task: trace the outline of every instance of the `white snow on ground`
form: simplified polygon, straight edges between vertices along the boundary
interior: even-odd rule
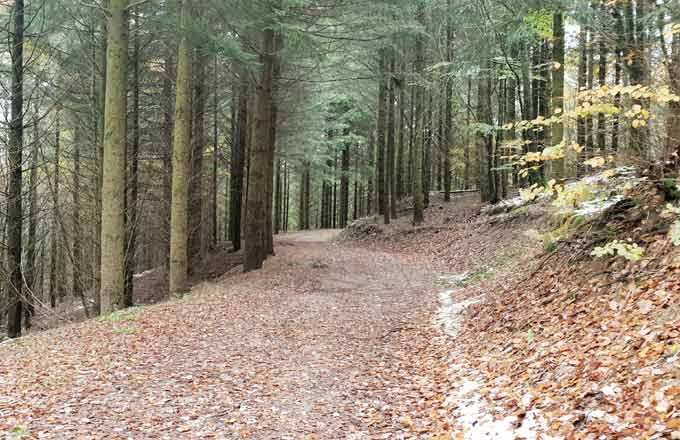
[[[132,276],[135,278],[140,278],[148,275],[156,271],[156,269],[152,269],[139,273],[137,273]]]
[[[623,200],[624,200],[624,197],[620,195],[615,195],[615,196],[603,198],[598,198],[590,201],[584,202],[581,204],[580,208],[574,211],[574,214],[580,216],[589,216],[601,213]]]
[[[439,325],[441,325],[445,333],[450,336],[455,338],[459,325],[459,321],[455,317],[459,315],[464,310],[471,305],[478,303],[484,298],[482,297],[474,298],[460,302],[454,302],[451,297],[455,290],[446,290],[439,293],[440,307],[435,322]]]
[[[450,371],[452,376],[458,379],[459,386],[451,390],[445,404],[453,409],[452,425],[462,428],[464,440],[480,440],[485,439],[508,440],[522,439],[527,440],[559,440],[561,437],[552,437],[542,433],[547,430],[547,423],[538,410],[528,408],[532,400],[532,396],[527,394],[523,400],[523,405],[528,409],[520,424],[516,416],[508,416],[501,419],[496,419],[488,402],[482,395],[483,382],[480,378],[481,374],[473,368],[467,367],[455,361],[461,358],[455,351],[450,356]],[[452,297],[458,290],[448,289],[439,293],[440,307],[434,320],[436,324],[441,326],[445,334],[455,339],[460,324],[459,316],[466,308],[483,300],[483,296],[459,302],[454,301]],[[439,278],[453,285],[457,285],[469,278],[470,274],[466,274],[443,276]],[[452,439],[460,439],[452,434]]]

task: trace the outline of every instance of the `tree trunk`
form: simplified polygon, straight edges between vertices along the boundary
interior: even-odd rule
[[[210,58],[204,47],[198,47],[196,56],[193,62],[193,99],[191,108],[193,120],[192,128],[193,132],[191,139],[191,174],[189,184],[188,246],[189,272],[202,260],[203,240],[203,210],[204,206],[203,181],[204,152],[206,143],[205,134],[205,118],[208,95],[207,86],[207,66]]]
[[[450,150],[453,145],[453,78],[445,78],[445,103],[444,130],[443,147],[441,151],[444,157],[443,175],[444,197],[445,201],[450,201],[451,185],[451,171]],[[447,61],[453,64],[453,44],[454,34],[453,21],[449,12],[447,23]],[[449,11],[453,11],[453,0],[447,0],[447,6]]]
[[[640,1],[626,0],[624,8],[626,20],[626,57],[628,61],[626,64],[628,68],[630,79],[632,85],[645,85],[647,81],[646,75],[645,60],[646,39],[645,14],[644,2]],[[630,137],[631,148],[639,154],[643,154],[647,148],[648,130],[647,126],[636,128],[631,125],[630,132]],[[642,99],[633,99],[633,104],[639,105],[643,107],[647,107],[647,103]]]
[[[379,214],[383,215],[386,224],[389,224],[389,194],[388,183],[386,175],[386,137],[387,109],[386,105],[387,99],[387,91],[388,85],[386,77],[387,62],[386,49],[381,49],[379,56],[379,80],[377,133],[377,181],[378,203]]]
[[[465,190],[470,189],[470,147],[472,142],[471,138],[468,134],[468,138],[465,143],[464,150],[464,182],[463,182]],[[466,105],[467,109],[466,116],[466,124],[469,128],[472,122],[472,78],[468,76],[467,85],[467,94]]]
[[[95,150],[94,160],[95,176],[94,180],[95,192],[95,210],[94,235],[95,239],[93,245],[94,262],[93,266],[94,308],[96,316],[101,313],[101,299],[100,295],[101,287],[101,227],[103,172],[103,151],[106,77],[106,71],[107,21],[104,15],[95,19],[102,29],[100,38],[96,40],[96,23],[93,27],[92,79],[91,79],[93,142]],[[108,2],[104,0],[103,5],[108,6]]]
[[[73,269],[73,296],[77,298],[82,298],[84,290],[82,278],[82,271],[83,267],[82,260],[82,248],[81,239],[82,235],[81,220],[81,200],[80,196],[81,188],[80,180],[81,166],[81,146],[82,138],[81,133],[82,127],[76,126],[74,128],[73,157],[73,163],[74,167],[73,180],[73,238],[72,247]]]
[[[251,144],[248,186],[248,199],[245,229],[246,235],[244,254],[244,273],[262,268],[263,263],[267,253],[266,244],[267,209],[268,181],[271,177],[269,173],[270,167],[268,163],[270,159],[273,94],[273,87],[275,55],[275,32],[271,29],[264,29],[263,34],[263,43],[261,55],[262,70],[260,82],[257,86],[253,140]]]
[[[182,35],[178,48],[175,111],[173,156],[172,165],[172,191],[169,290],[170,295],[180,295],[188,290],[188,214],[191,147],[191,80],[192,76],[191,67],[191,46],[188,36]],[[190,0],[181,0],[180,29],[186,31],[191,7]]]
[[[401,200],[405,194],[405,187],[404,182],[405,178],[404,165],[405,152],[406,147],[405,143],[406,121],[406,116],[405,112],[406,108],[405,79],[400,76],[398,106],[399,104],[399,134],[395,176],[396,180],[396,194],[397,200]],[[402,63],[402,70],[404,69],[404,65]]]
[[[7,215],[7,222],[8,234],[7,241],[8,273],[6,290],[8,294],[8,337],[15,338],[21,336],[22,322],[23,281],[22,270],[22,232],[23,218],[22,195],[23,133],[23,80],[24,70],[23,59],[24,37],[24,0],[16,0],[14,4],[14,24],[11,51],[12,57],[11,108],[9,132],[9,183]]]
[[[164,146],[163,160],[164,164],[163,199],[166,214],[163,219],[164,225],[164,235],[165,241],[164,246],[166,254],[165,263],[165,267],[169,271],[170,260],[169,258],[170,252],[171,214],[170,216],[172,201],[172,167],[173,145],[174,119],[173,112],[174,108],[173,85],[173,77],[176,76],[173,71],[172,60],[169,54],[164,61],[164,71],[162,91],[163,121],[162,126],[163,148]]]
[[[423,160],[423,187],[424,207],[427,208],[430,204],[430,193],[432,186],[432,149],[434,134],[434,122],[433,118],[434,112],[434,93],[431,91],[427,92],[428,98],[428,108],[426,117],[425,136],[423,148],[424,149]]]
[[[599,59],[598,72],[598,87],[603,88],[606,84],[607,68],[608,48],[606,43],[604,34],[600,33],[598,36],[598,55]],[[600,112],[598,116],[597,146],[600,154],[604,156],[607,152],[606,145],[606,121],[605,114]],[[603,16],[606,12],[606,7],[603,2],[601,5],[601,9]]]
[[[594,55],[595,51],[594,46],[594,33],[591,27],[589,27],[587,32],[588,36],[587,51],[587,84],[586,86],[588,90],[594,90],[594,70],[595,66],[594,61]],[[591,114],[586,117],[586,147],[588,158],[593,157],[595,153],[594,119],[595,118]]]
[[[125,169],[127,93],[128,32],[128,0],[110,0],[108,26],[106,92],[102,200],[102,234],[101,251],[102,255],[101,274],[101,314],[108,314],[123,306],[122,295],[124,288],[124,274],[125,270],[124,255],[125,240],[124,211]]]
[[[586,89],[587,81],[587,33],[585,25],[581,25],[579,36],[579,46],[580,50],[579,55],[579,60],[577,81],[578,91],[581,92]],[[578,159],[577,166],[577,175],[580,176],[584,173],[584,167],[583,162],[587,156],[586,145],[586,119],[583,117],[577,117],[577,142],[583,149]],[[577,98],[577,106],[582,106],[584,101],[580,98]]]
[[[279,109],[278,105],[279,85],[279,79],[281,75],[282,64],[279,54],[283,47],[283,34],[277,33],[275,37],[273,51],[273,62],[270,123],[270,133],[268,154],[267,161],[267,170],[266,215],[265,238],[265,258],[269,255],[274,255],[273,217],[274,187],[274,167],[276,160],[277,151],[278,117]]]
[[[129,163],[129,173],[126,180],[127,184],[126,190],[127,194],[126,241],[125,263],[126,263],[124,302],[124,307],[132,307],[134,303],[133,297],[136,245],[138,216],[137,209],[138,196],[140,131],[140,89],[139,72],[140,52],[138,31],[139,23],[135,23],[135,33],[133,39],[132,82],[131,146],[127,159]]]
[[[493,135],[486,130],[479,134],[479,149],[482,159],[482,167],[483,174],[480,178],[483,202],[496,203],[498,198],[494,173],[494,158]],[[490,126],[493,124],[491,110],[491,90],[492,82],[489,61],[485,61],[482,67],[482,71],[479,78],[478,91],[477,115],[480,123]]]
[[[240,85],[238,95],[238,106],[236,132],[233,136],[235,140],[232,142],[231,167],[230,208],[229,235],[235,252],[241,250],[241,239],[244,184],[246,155],[248,123],[248,102],[249,84],[246,68],[242,66],[239,70],[239,81]]]
[[[389,224],[390,217],[397,218],[397,213],[396,204],[397,200],[396,193],[396,172],[395,167],[396,163],[395,140],[395,103],[396,95],[395,91],[396,83],[394,78],[396,67],[396,56],[393,51],[389,57],[388,97],[387,106],[387,143],[386,166],[386,195],[389,199],[388,203],[389,211],[389,215],[385,216],[385,224]]]
[[[24,274],[27,291],[24,296],[25,300],[24,313],[24,325],[26,329],[32,328],[32,318],[35,312],[35,305],[39,297],[36,293],[36,255],[38,216],[39,209],[38,188],[39,184],[38,177],[39,133],[39,122],[37,116],[34,120],[33,135],[33,142],[31,154],[29,198],[30,203],[28,221],[29,221],[28,234],[28,238],[26,254],[26,269]],[[74,203],[74,225],[77,218],[78,220],[79,204]],[[74,186],[74,197],[79,189]],[[74,243],[78,240],[74,236]],[[76,274],[74,271],[74,278]]]
[[[622,14],[619,5],[613,5],[613,14],[615,21],[616,47],[615,72],[615,85],[620,86],[623,80],[624,56],[626,41],[625,31]],[[620,115],[616,114],[612,116],[612,144],[611,148],[614,153],[618,152],[620,136]],[[614,101],[614,106],[621,109],[621,94],[616,94]]]
[[[552,59],[553,63],[552,70],[552,107],[554,112],[561,109],[557,115],[560,118],[564,113],[564,85],[566,64],[565,63],[565,39],[564,16],[563,10],[559,9],[553,13],[553,48]],[[564,140],[564,122],[558,122],[552,126],[552,137],[551,142],[553,146],[560,145]],[[552,168],[554,176],[558,179],[565,178],[565,160],[564,158],[553,161]],[[509,121],[514,123],[514,119]]]
[[[414,226],[420,226],[424,221],[423,179],[423,153],[422,149],[423,143],[422,125],[423,93],[423,89],[420,85],[416,85],[415,120],[415,128],[416,138],[414,141],[413,153],[414,171],[413,175],[414,183],[413,193],[414,203],[414,215],[413,222]],[[416,46],[415,50],[416,54],[416,75],[421,75],[424,69],[423,48],[423,37],[419,34],[416,38]],[[424,6],[422,2],[418,3],[417,19],[422,24],[424,21]]]
[[[59,264],[58,260],[59,240],[58,222],[57,221],[59,213],[58,207],[59,203],[60,169],[61,144],[59,111],[55,117],[55,139],[54,178],[54,189],[52,193],[53,199],[50,246],[50,260],[49,289],[50,305],[53,309],[56,307],[59,294],[58,277],[57,270]]]
[[[341,158],[341,177],[340,200],[340,209],[339,228],[343,229],[347,227],[349,214],[349,183],[350,161],[350,143],[345,140]],[[349,129],[346,129],[345,133],[345,137],[349,136]]]
[[[211,191],[212,195],[211,212],[211,245],[216,248],[218,241],[218,180],[218,151],[219,147],[218,130],[218,87],[219,83],[218,60],[217,56],[214,56],[213,83],[213,140],[212,163],[212,186]]]

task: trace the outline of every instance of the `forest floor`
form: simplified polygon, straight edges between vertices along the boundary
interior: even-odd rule
[[[73,324],[5,343],[0,346],[0,431],[27,438],[240,438],[271,439],[410,438],[416,430],[429,434],[446,431],[443,403],[443,382],[435,376],[445,371],[436,350],[445,348],[431,343],[439,334],[431,320],[437,306],[436,285],[438,274],[419,257],[350,247],[334,242],[337,231],[317,231],[286,236],[278,240],[278,255],[268,260],[263,271],[248,274],[232,273],[195,287],[191,295],[181,300],[123,311],[102,319]]]
[[[546,250],[539,237],[551,227],[547,205],[527,206],[499,215],[481,214],[477,195],[457,196],[448,204],[435,195],[426,213],[427,225],[413,228],[408,210],[388,227],[376,219],[361,219],[345,231],[313,231],[277,237],[277,256],[268,260],[262,271],[242,275],[237,269],[193,287],[192,294],[180,300],[122,311],[100,319],[77,323],[0,344],[0,431],[18,438],[137,439],[456,439],[680,439],[680,250],[669,244],[667,222],[654,214],[665,201],[650,184],[646,184],[603,216],[581,223],[568,238]],[[589,257],[594,241],[604,230],[603,241],[619,238],[643,244],[647,252],[641,262]]]

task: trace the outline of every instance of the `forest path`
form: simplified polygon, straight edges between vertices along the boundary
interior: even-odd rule
[[[434,375],[439,357],[430,350],[438,334],[431,321],[436,305],[435,282],[437,274],[414,257],[350,247],[332,241],[337,232],[317,231],[277,237],[277,256],[267,260],[264,270],[247,274],[229,274],[216,282],[199,284],[186,299],[121,313],[113,318],[76,324],[0,346],[0,432],[14,429],[20,433],[48,438],[167,438],[340,439],[415,438],[414,431],[430,433],[438,429],[432,410],[442,404]]]

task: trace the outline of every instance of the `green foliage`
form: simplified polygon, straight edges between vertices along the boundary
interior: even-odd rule
[[[487,277],[491,273],[490,269],[486,267],[483,267],[478,269],[473,272],[468,276],[455,281],[456,287],[460,288],[464,288],[470,285],[482,280]]]
[[[532,344],[534,342],[535,338],[535,331],[534,333],[533,329],[529,329],[527,333],[527,340],[528,344]]]
[[[130,308],[116,311],[108,315],[99,318],[100,321],[116,323],[121,322],[131,321],[135,321],[140,313],[142,312],[142,307],[132,307]]]
[[[552,11],[544,8],[539,9],[530,9],[523,19],[525,24],[527,24],[536,33],[539,38],[546,39],[550,39],[553,34],[553,15]]]
[[[626,243],[616,240],[608,243],[604,246],[595,248],[591,254],[591,255],[596,257],[615,256],[620,256],[631,262],[636,262],[641,260],[644,255],[644,249],[634,243]]]
[[[577,208],[582,203],[591,200],[596,197],[595,196],[594,188],[586,183],[582,182],[575,183],[576,184],[557,192],[557,197],[553,203],[554,206],[559,208],[572,209]]]
[[[667,200],[676,200],[680,199],[680,187],[677,180],[670,178],[661,179],[658,184],[659,189],[663,192]]]

